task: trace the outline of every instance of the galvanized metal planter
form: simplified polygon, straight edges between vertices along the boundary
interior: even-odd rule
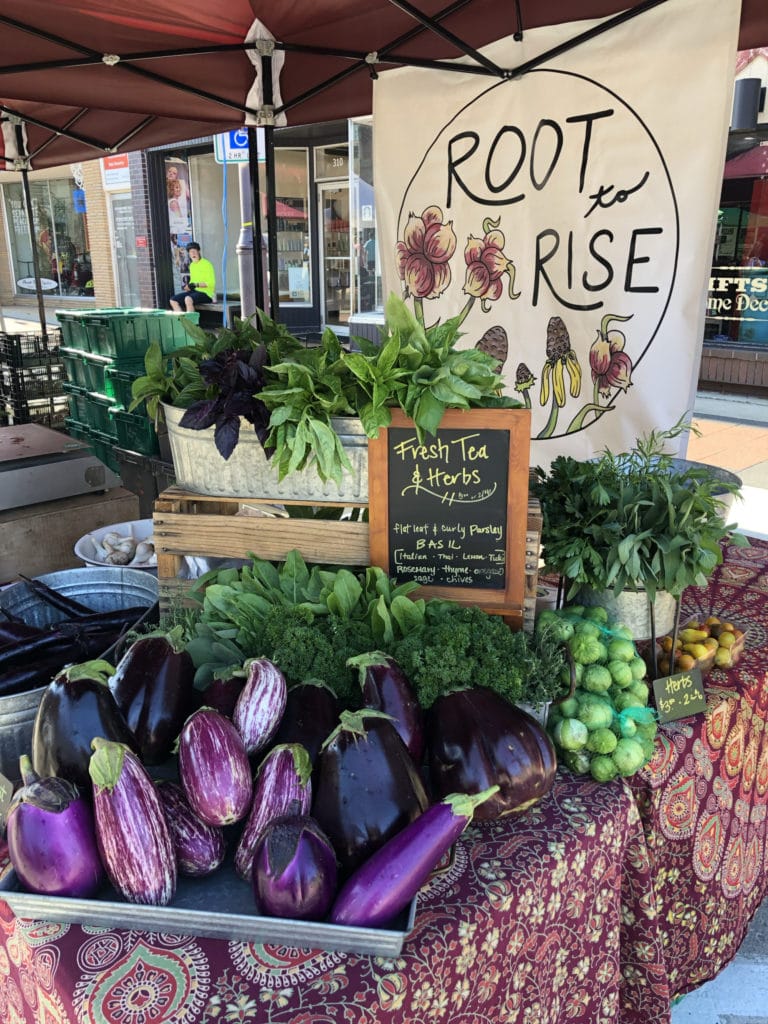
[[[616,595],[611,591],[598,591],[583,587],[575,596],[575,603],[591,606],[598,605],[606,608],[611,617],[627,626],[637,641],[651,638],[651,628],[647,593],[643,591],[635,591],[625,590]],[[657,591],[653,605],[655,634],[659,638],[673,629],[677,601],[673,595],[665,591]]]
[[[187,490],[213,496],[218,496],[300,501],[311,505],[314,501],[347,501],[364,504],[368,499],[368,439],[359,419],[351,417],[332,418],[331,425],[339,437],[353,468],[352,473],[343,473],[341,487],[332,481],[323,482],[312,467],[288,475],[283,481],[279,481],[276,466],[265,457],[260,443],[251,425],[242,419],[239,441],[229,459],[223,459],[215,447],[213,427],[203,430],[184,429],[179,424],[185,410],[163,404],[177,486]]]

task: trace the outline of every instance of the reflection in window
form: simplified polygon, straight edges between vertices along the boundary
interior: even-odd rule
[[[356,256],[355,294],[353,301],[353,313],[383,312],[381,265],[377,241],[373,170],[373,132],[371,124],[366,121],[353,121],[349,124],[352,155],[351,193],[352,231]]]
[[[84,197],[72,177],[45,181],[30,181],[34,241],[43,290],[52,295],[92,297],[94,292]],[[16,292],[22,296],[35,293],[33,251],[21,181],[3,185],[3,196]]]
[[[277,260],[279,300],[281,305],[312,303],[311,278],[308,153],[306,149],[275,148],[275,179],[277,234]],[[260,165],[260,189],[262,197],[262,229],[266,233],[266,183],[263,176],[265,168]]]

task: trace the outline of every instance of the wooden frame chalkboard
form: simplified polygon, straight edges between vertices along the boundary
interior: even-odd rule
[[[445,411],[436,436],[426,436],[420,445],[413,423],[399,410],[393,410],[391,425],[368,443],[370,545],[371,561],[402,582],[410,579],[420,585],[414,596],[447,598],[505,615],[511,626],[521,627],[525,585],[525,539],[527,519],[531,415],[528,409]]]

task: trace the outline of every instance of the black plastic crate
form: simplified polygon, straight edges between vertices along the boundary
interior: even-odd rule
[[[58,360],[61,343],[61,331],[57,328],[49,329],[44,337],[43,333],[0,332],[0,361],[15,367],[40,365],[52,360]]]
[[[29,423],[34,423],[54,429],[64,430],[69,416],[69,404],[67,396],[63,395],[18,404],[5,400],[3,417],[8,425],[17,425]]]
[[[62,362],[48,361],[39,365],[18,367],[7,365],[0,366],[0,390],[7,401],[17,404],[37,399],[63,395],[66,376]]]
[[[175,484],[173,465],[160,459],[118,447],[114,447],[114,452],[119,466],[118,471],[124,487],[139,498],[139,511],[141,519],[152,517],[155,499],[165,490]]]

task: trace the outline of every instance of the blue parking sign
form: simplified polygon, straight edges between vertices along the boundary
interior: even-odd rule
[[[247,162],[249,158],[248,129],[243,127],[219,134],[214,137],[214,155],[217,163],[236,162]],[[263,152],[263,128],[257,128],[259,153],[261,158]]]

